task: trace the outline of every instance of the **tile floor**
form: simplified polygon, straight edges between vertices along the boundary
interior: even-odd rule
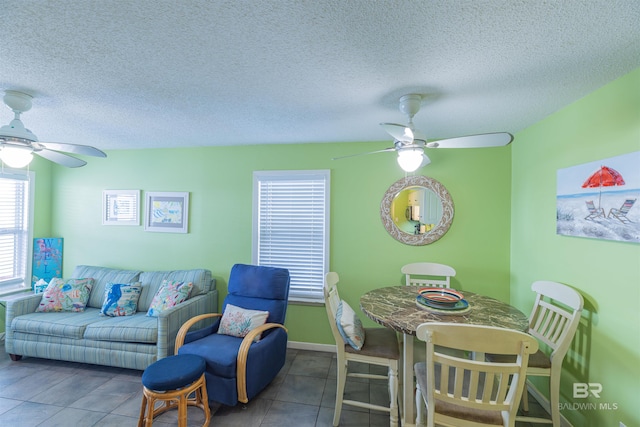
[[[37,426],[42,427],[136,426],[141,404],[141,371],[24,357],[20,362],[12,362],[4,350],[4,343],[0,341],[0,426],[23,427]],[[256,398],[247,404],[234,407],[214,406],[211,426],[265,427],[270,426],[284,427],[331,426],[335,399],[336,358],[334,354],[290,349],[288,355],[286,365],[271,385]],[[340,426],[389,426],[389,418],[385,413],[344,406]],[[354,379],[347,382],[347,393],[355,399],[369,398],[371,402],[388,405],[388,396],[385,384]],[[177,426],[176,411],[168,411],[153,422],[154,427]],[[201,409],[190,407],[188,414],[188,426],[201,426],[204,418]],[[532,412],[543,411],[536,403],[529,408]],[[519,427],[529,427],[529,423],[515,423]]]

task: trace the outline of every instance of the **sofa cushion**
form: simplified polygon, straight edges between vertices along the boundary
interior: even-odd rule
[[[105,320],[105,318],[100,316],[98,309],[92,308],[86,308],[84,312],[68,312],[32,313],[19,316],[13,319],[11,323],[11,329],[15,332],[21,332],[39,335],[64,337],[78,339],[83,337],[86,327],[91,324]]]
[[[63,311],[80,312],[84,311],[86,305],[94,282],[93,278],[75,279],[70,279],[66,281],[59,278],[52,278],[49,284],[43,293],[41,301],[36,311],[39,312],[58,312]]]
[[[96,340],[122,342],[143,343],[156,343],[158,332],[158,319],[149,317],[143,312],[139,312],[131,316],[109,317],[102,317],[103,321],[93,323],[87,326],[84,333],[84,338],[90,340]]]
[[[176,281],[163,280],[161,287],[154,296],[147,314],[149,316],[157,317],[160,312],[170,309],[188,299],[194,285],[190,282]]]
[[[135,314],[137,310],[137,304],[142,288],[140,283],[128,284],[120,284],[108,283],[105,289],[104,302],[100,312],[102,315],[114,317],[123,316],[129,316]]]
[[[103,304],[105,288],[108,283],[130,283],[137,282],[141,272],[138,270],[120,270],[111,268],[95,266],[80,265],[75,267],[71,277],[76,278],[94,278],[94,284],[87,306],[90,307],[101,309]]]
[[[139,358],[136,354],[157,356],[157,343],[140,343],[94,340],[80,339],[74,339],[62,337],[45,336],[15,332],[14,335],[15,339],[21,342],[21,345],[26,346],[32,349],[41,344],[51,347],[46,353],[36,356],[32,353],[36,357],[51,358],[56,359],[72,354],[80,355],[89,349],[105,350],[104,356],[107,357],[111,351],[134,353],[125,357]],[[56,348],[61,346],[65,349]],[[66,358],[58,360],[68,360]],[[124,361],[124,358],[118,362]]]
[[[151,305],[153,298],[160,288],[164,280],[190,282],[194,284],[189,298],[212,291],[212,278],[211,271],[204,269],[192,269],[190,270],[158,271],[141,273],[139,281],[142,283],[143,289],[138,304],[138,311],[148,311]]]

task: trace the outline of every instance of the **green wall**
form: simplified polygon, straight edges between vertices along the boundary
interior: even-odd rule
[[[341,296],[356,308],[360,295],[373,288],[401,284],[400,266],[410,262],[431,261],[451,264],[459,271],[453,286],[487,294],[505,301],[509,300],[510,147],[472,150],[429,150],[433,163],[421,171],[447,186],[457,208],[452,227],[440,241],[421,247],[403,245],[390,237],[385,230],[379,216],[379,206],[384,193],[391,184],[404,176],[392,154],[387,153],[332,161],[332,157],[385,148],[390,142],[382,143],[308,144],[110,151],[108,159],[89,159],[89,164],[81,169],[54,168],[54,186],[52,202],[52,235],[65,238],[64,272],[69,275],[76,264],[89,264],[149,270],[203,267],[212,270],[223,298],[226,293],[226,281],[233,263],[251,263],[252,172],[256,170],[301,169],[331,169],[331,199],[330,268],[341,275]],[[142,226],[101,226],[101,195],[103,189],[141,189],[145,191],[190,191],[190,221],[188,234],[146,233]],[[290,305],[287,321],[291,340],[318,343],[333,343],[324,307]]]
[[[511,302],[526,312],[532,305],[534,299],[529,285],[536,280],[552,280],[565,283],[579,290],[585,299],[585,313],[572,349],[564,365],[561,390],[561,402],[596,403],[597,409],[575,410],[571,407],[561,412],[576,426],[617,426],[620,420],[628,426],[640,425],[640,288],[640,246],[636,244],[556,235],[556,173],[559,169],[640,150],[640,68],[598,90],[518,134],[512,148]],[[601,383],[603,388],[600,398],[576,399],[572,398],[574,382]],[[540,390],[547,388],[546,382],[540,382]],[[600,404],[605,404],[608,409],[600,408]]]

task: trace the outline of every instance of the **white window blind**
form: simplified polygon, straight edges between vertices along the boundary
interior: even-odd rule
[[[31,285],[30,274],[30,247],[33,199],[31,193],[31,187],[33,180],[33,171],[29,175],[15,174],[0,171],[0,292],[13,290]]]
[[[254,171],[253,244],[253,263],[259,265],[288,268],[291,278],[289,300],[316,302],[323,302],[323,292],[324,276],[328,270],[329,224],[329,204],[330,170],[319,170],[315,171]]]

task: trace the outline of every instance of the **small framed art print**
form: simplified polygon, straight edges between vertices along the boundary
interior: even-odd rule
[[[140,190],[103,190],[102,225],[140,225],[139,202]]]
[[[188,233],[188,218],[189,196],[189,192],[146,192],[146,203],[144,227],[145,231],[158,232],[181,233]]]

